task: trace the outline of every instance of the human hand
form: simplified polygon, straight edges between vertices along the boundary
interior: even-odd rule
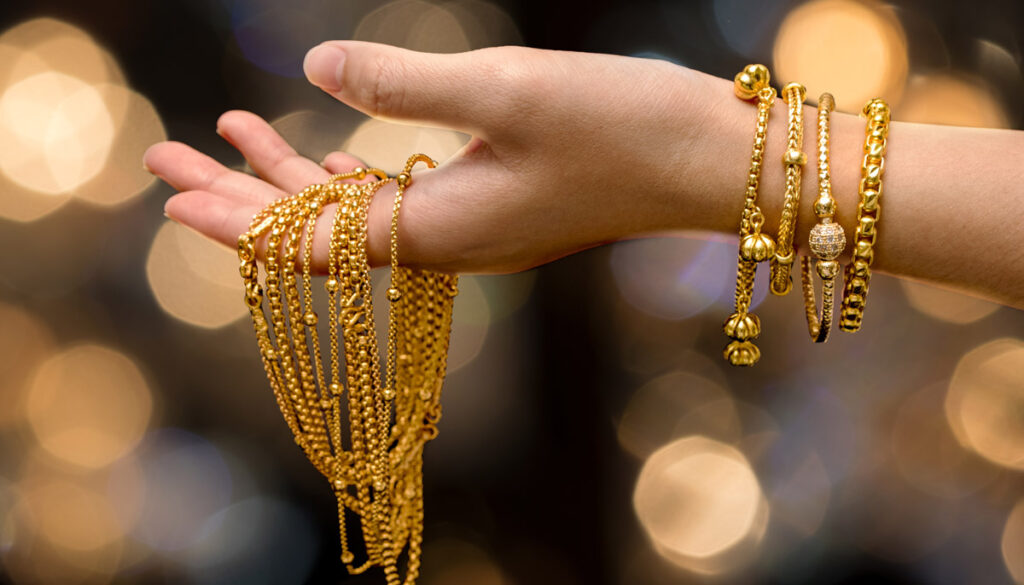
[[[586,248],[639,234],[677,228],[679,192],[691,158],[683,144],[699,139],[700,125],[690,113],[696,85],[706,82],[703,75],[665,62],[624,57],[503,47],[449,55],[424,54],[372,43],[347,41],[326,43],[310,51],[304,67],[311,81],[344,103],[372,116],[450,128],[473,135],[468,145],[434,171],[417,171],[405,197],[399,230],[400,260],[403,264],[456,272],[512,272],[526,269]],[[364,163],[339,151],[326,157],[323,167],[297,154],[267,123],[253,114],[235,111],[221,116],[217,131],[243,154],[259,178],[229,169],[182,143],[167,142],[152,146],[143,159],[150,170],[181,191],[166,203],[167,215],[232,248],[256,212],[271,201]],[[386,265],[393,185],[379,191],[370,209],[368,245],[371,264]],[[314,263],[323,267],[328,230],[318,225]],[[701,218],[689,217],[688,227],[701,225]],[[328,208],[320,220],[327,222],[333,214]]]

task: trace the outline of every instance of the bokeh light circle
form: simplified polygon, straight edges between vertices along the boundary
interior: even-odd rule
[[[727,563],[716,562],[717,558],[746,542],[760,540],[766,527],[768,510],[759,482],[746,458],[734,447],[699,436],[691,436],[669,443],[651,455],[643,466],[634,491],[633,503],[638,519],[659,553],[670,561],[697,573],[716,573],[738,564],[734,561]]]
[[[117,351],[94,343],[72,347],[49,358],[35,372],[26,402],[27,419],[42,448],[59,459],[84,467],[96,468],[105,466],[131,451],[142,437],[149,422],[153,407],[150,387],[133,359]]]
[[[1024,340],[1005,338],[988,342],[966,353],[960,360],[950,381],[945,401],[946,418],[959,442],[994,463],[1011,469],[1024,470],[1024,406]]]
[[[891,8],[879,3],[867,3],[850,0],[818,0],[801,5],[788,14],[777,32],[773,54],[773,78],[780,86],[792,81],[798,81],[806,86],[808,97],[814,99],[826,90],[835,96],[837,110],[858,113],[868,99],[883,96],[892,106],[899,102],[908,71],[907,43],[903,29]]]
[[[973,127],[1002,128],[1010,128],[1009,116],[1005,108],[991,88],[981,80],[952,75],[932,75],[928,76],[916,76],[908,83],[905,95],[900,107],[894,114],[895,119],[911,122]]]
[[[352,134],[345,143],[342,149],[370,165],[383,169],[392,174],[400,172],[410,152],[419,152],[430,153],[431,157],[439,162],[445,161],[462,148],[468,141],[468,136],[454,131],[392,123],[370,118],[362,123]]]
[[[158,231],[151,244],[146,264],[146,273],[149,286],[161,308],[172,316],[186,323],[205,328],[219,328],[227,325],[248,314],[243,299],[242,281],[238,274],[238,259],[234,252],[177,223],[167,221]]]
[[[1007,568],[1015,582],[1019,584],[1024,584],[1024,499],[1021,499],[1014,507],[1008,517],[1002,534],[1001,545],[1002,556]]]
[[[999,304],[928,285],[900,279],[900,284],[910,304],[915,310],[936,320],[959,325],[964,325],[976,322],[994,313],[1000,308]]]

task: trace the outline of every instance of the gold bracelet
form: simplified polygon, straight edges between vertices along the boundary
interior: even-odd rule
[[[776,251],[771,260],[771,292],[775,295],[780,296],[788,294],[793,286],[791,272],[795,257],[793,240],[799,208],[802,169],[808,159],[802,150],[803,134],[803,104],[806,94],[806,88],[797,82],[785,85],[781,95],[789,106],[789,118],[787,142],[787,150],[783,157],[783,162],[786,167],[786,182],[785,199],[776,240]]]
[[[817,343],[824,343],[829,337],[834,308],[835,279],[839,270],[838,257],[846,246],[845,233],[840,224],[834,221],[836,203],[831,191],[829,152],[830,114],[834,108],[834,97],[828,93],[824,93],[819,97],[817,126],[818,138],[818,167],[819,195],[813,208],[820,221],[810,231],[809,248],[817,257],[815,268],[822,281],[822,306],[820,320],[817,312],[811,267],[812,261],[808,255],[801,258],[801,272],[806,313],[810,336]]]
[[[764,221],[762,213],[756,202],[766,140],[768,120],[776,96],[775,90],[769,86],[770,76],[768,69],[762,65],[748,65],[734,79],[734,90],[738,98],[745,100],[757,99],[758,113],[750,168],[748,173],[744,206],[739,231],[740,239],[735,300],[735,311],[727,320],[724,326],[725,333],[732,340],[724,350],[724,357],[734,366],[752,366],[760,359],[760,351],[752,341],[760,335],[760,323],[758,318],[749,312],[757,264],[771,258],[775,251],[775,243],[770,236],[761,232]]]
[[[331,485],[337,499],[342,561],[350,573],[361,573],[376,565],[383,569],[388,585],[413,584],[419,573],[423,528],[422,454],[425,443],[435,437],[440,416],[440,393],[445,374],[453,301],[457,291],[457,276],[397,266],[397,215],[415,163],[433,161],[422,155],[412,156],[396,180],[377,169],[357,169],[273,203],[255,216],[248,232],[239,237],[240,270],[264,368],[284,419],[308,458]],[[380,187],[394,180],[398,183],[391,228],[392,280],[386,297],[390,300],[386,379],[381,381],[367,252],[367,222],[369,203]],[[312,277],[312,246],[315,224],[325,206],[338,204],[331,232],[326,289],[328,294],[330,362],[327,368],[321,363],[317,313],[313,310]],[[347,539],[346,510],[358,516],[367,558],[357,566]],[[266,278],[261,287],[256,259],[256,241],[267,235]],[[299,247],[304,240],[301,296],[296,275]],[[364,179],[370,173],[378,179],[368,184],[339,183],[346,179]],[[398,559],[407,558],[404,579],[399,575]],[[343,345],[344,369],[338,365]]]
[[[871,275],[870,267],[873,262],[873,246],[877,236],[876,225],[879,220],[880,207],[879,202],[882,191],[882,179],[890,117],[890,108],[884,100],[876,98],[865,104],[862,113],[867,117],[866,136],[861,180],[859,186],[860,201],[858,209],[858,218],[851,263],[846,267],[844,292],[839,326],[842,331],[855,332],[860,329]]]

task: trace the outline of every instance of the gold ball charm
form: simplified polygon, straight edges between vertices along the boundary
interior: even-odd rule
[[[823,279],[834,279],[838,274],[840,266],[839,262],[832,260],[819,260],[816,264],[816,269],[819,275]]]
[[[398,185],[403,188],[410,184],[412,179],[410,174],[405,172],[401,172],[396,178]]]
[[[740,99],[747,100],[755,98],[760,90],[768,86],[770,79],[770,74],[768,68],[760,64],[749,64],[734,78],[734,92]]]
[[[820,197],[815,201],[814,208],[815,214],[820,218],[833,217],[835,213],[835,201],[831,196],[827,196]]]
[[[733,339],[743,341],[753,339],[758,337],[760,333],[760,325],[759,320],[755,315],[749,314],[733,313],[726,322],[724,326],[724,330],[727,336]]]
[[[760,233],[755,233],[744,237],[741,242],[740,247],[740,255],[745,261],[759,262],[763,262],[774,256],[775,252],[775,244],[772,238],[766,234]]]
[[[316,325],[318,321],[318,317],[315,312],[309,311],[303,315],[303,323],[307,326],[311,327]]]
[[[733,366],[752,366],[758,362],[760,358],[760,350],[751,341],[733,341],[728,345],[724,351],[724,355]]]
[[[389,301],[398,301],[401,297],[401,292],[398,288],[394,287],[387,288],[387,297]]]
[[[354,560],[354,554],[349,551],[345,551],[341,556],[341,561],[346,564],[351,564]]]
[[[787,150],[783,157],[783,162],[788,165],[798,165],[802,166],[806,165],[807,159],[806,154],[800,150],[795,148],[792,148]]]

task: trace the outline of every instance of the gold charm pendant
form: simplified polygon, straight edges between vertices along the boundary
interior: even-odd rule
[[[398,213],[415,163],[437,164],[425,155],[413,155],[396,179],[377,169],[358,168],[271,204],[253,218],[249,231],[238,238],[240,272],[245,284],[245,301],[251,315],[264,368],[283,417],[307,457],[331,485],[337,498],[342,561],[352,575],[376,566],[383,569],[388,585],[413,584],[419,573],[423,531],[422,453],[425,443],[435,437],[441,413],[440,394],[445,374],[454,298],[457,294],[457,275],[399,267],[397,252]],[[367,251],[367,218],[370,202],[380,188],[394,180],[398,184],[391,227],[391,281],[387,292],[389,315],[385,379],[381,380]],[[321,319],[313,309],[312,244],[316,224],[326,205],[337,204],[331,234],[325,287],[328,297],[327,342],[329,361],[324,365],[321,354]],[[346,530],[347,511],[357,516],[367,557],[359,564],[349,545]],[[265,280],[260,285],[255,244],[266,236]],[[398,559],[404,550],[408,560],[404,578],[399,574]],[[377,180],[366,184],[344,183],[349,179],[361,180],[370,175]],[[339,364],[339,349],[344,352],[344,371]]]

